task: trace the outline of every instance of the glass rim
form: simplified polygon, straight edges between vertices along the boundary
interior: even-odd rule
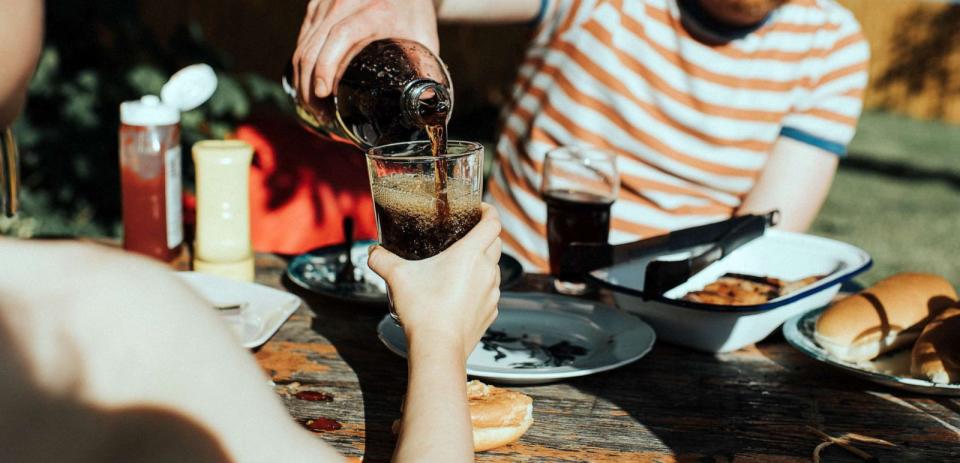
[[[377,152],[400,146],[428,146],[432,143],[427,140],[418,140],[414,141],[398,142],[368,148],[365,154],[368,159],[383,161],[404,162],[433,162],[439,158],[431,155],[411,155],[409,156],[401,154],[391,155],[377,154]],[[448,148],[452,145],[466,148],[463,152],[457,153],[444,153],[438,157],[447,160],[458,159],[482,152],[484,148],[482,144],[477,142],[458,140],[450,140],[447,142]],[[420,151],[412,150],[406,150],[412,153]]]
[[[571,159],[594,159],[603,158],[608,159],[616,163],[617,154],[612,150],[599,147],[584,145],[565,145],[555,147],[547,151],[544,156],[545,160],[551,158],[562,160]]]

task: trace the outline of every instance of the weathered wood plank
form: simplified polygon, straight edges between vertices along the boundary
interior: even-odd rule
[[[556,384],[517,388],[535,398],[534,425],[520,442],[478,455],[478,461],[560,462],[599,461],[674,462],[808,462],[820,439],[806,428],[812,426],[836,437],[851,432],[890,441],[895,447],[857,444],[883,461],[912,462],[960,462],[960,400],[916,395],[888,390],[845,375],[805,357],[775,335],[756,346],[717,357],[659,343],[645,359],[617,370]],[[331,418],[343,424],[342,429],[318,434],[340,451],[368,462],[388,460],[395,442],[389,426],[397,418],[406,380],[406,363],[383,347],[376,335],[376,327],[386,308],[352,307],[310,294],[281,279],[285,261],[274,256],[258,256],[258,282],[295,291],[306,303],[256,355],[261,365],[278,383],[277,390],[295,419]],[[333,395],[332,402],[309,402],[292,396],[294,380],[301,390],[321,391]],[[825,462],[861,461],[833,446],[823,453]],[[531,276],[524,282],[527,288],[544,288],[550,280]]]

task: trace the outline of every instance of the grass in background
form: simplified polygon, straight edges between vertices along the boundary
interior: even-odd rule
[[[870,253],[874,261],[874,268],[857,280],[867,285],[899,271],[918,271],[938,273],[960,286],[960,154],[960,127],[936,122],[919,121],[888,113],[868,112],[863,117],[856,137],[850,147],[850,155],[843,161],[827,201],[812,229],[813,233],[841,240],[858,246]]]

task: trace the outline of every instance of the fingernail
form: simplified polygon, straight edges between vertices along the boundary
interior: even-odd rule
[[[326,86],[324,81],[320,80],[321,81],[318,81],[315,87],[315,94],[319,96],[321,96],[325,95],[326,91]]]

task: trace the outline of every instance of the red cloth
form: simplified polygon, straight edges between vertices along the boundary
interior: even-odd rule
[[[254,251],[288,254],[298,254],[316,247],[343,242],[342,222],[345,217],[353,217],[355,240],[376,238],[376,226],[365,161],[362,152],[354,146],[322,139],[307,132],[291,119],[276,118],[250,122],[238,127],[234,138],[250,143],[256,149],[250,176],[251,235]]]

